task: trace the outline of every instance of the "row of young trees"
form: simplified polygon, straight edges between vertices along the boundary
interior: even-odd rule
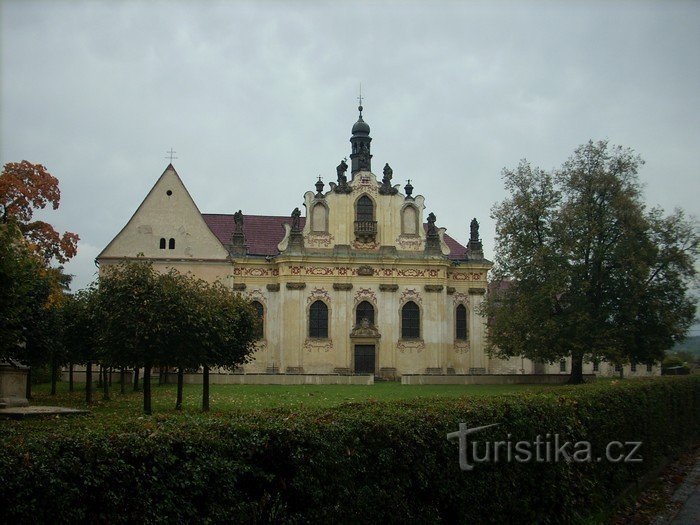
[[[161,275],[146,261],[137,261],[108,268],[100,279],[100,283],[73,295],[67,294],[70,276],[63,274],[62,267],[52,265],[65,263],[77,253],[78,236],[70,231],[61,235],[48,223],[33,219],[35,211],[49,206],[56,210],[61,202],[58,181],[41,165],[24,161],[5,165],[0,176],[0,361],[16,361],[29,366],[30,372],[27,383],[27,397],[31,399],[32,371],[50,365],[52,372],[52,394],[56,389],[56,381],[62,365],[85,364],[87,368],[86,395],[89,402],[92,396],[92,366],[99,363],[103,371],[109,368],[143,368],[144,411],[151,413],[150,376],[153,367],[176,367],[178,371],[177,407],[181,407],[184,369],[204,368],[203,410],[209,409],[209,367],[231,368],[243,364],[252,351],[258,321],[256,312],[249,304],[219,283],[212,284],[172,271]],[[102,380],[106,389],[109,385],[105,373]]]
[[[203,368],[203,410],[209,410],[209,370],[214,367],[232,369],[246,362],[254,349],[258,320],[256,311],[249,303],[218,282],[210,283],[172,270],[167,273],[158,273],[149,261],[123,262],[105,270],[99,284],[67,298],[63,306],[63,336],[65,355],[71,362],[86,364],[86,384],[90,386],[93,363],[100,363],[104,369],[143,368],[143,407],[145,413],[151,414],[151,375],[154,368],[176,368],[178,372],[176,408],[181,409],[184,371]],[[88,388],[86,395],[88,399],[91,393]]]
[[[494,206],[492,216],[496,221],[496,264],[491,276],[495,285],[483,305],[483,312],[489,320],[488,343],[490,353],[502,357],[518,356],[551,363],[570,356],[572,363],[572,383],[582,382],[583,362],[602,359],[621,364],[626,362],[649,363],[661,361],[665,351],[684,337],[695,316],[696,300],[689,291],[696,283],[696,263],[698,252],[698,223],[678,209],[667,216],[658,208],[646,209],[637,172],[644,162],[632,150],[592,141],[579,147],[560,169],[548,172],[522,161],[516,169],[502,172],[509,198]]]

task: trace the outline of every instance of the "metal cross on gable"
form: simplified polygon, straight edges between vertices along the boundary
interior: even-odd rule
[[[168,151],[165,152],[169,155],[166,157],[165,158],[170,160],[171,164],[173,159],[177,159],[178,158],[173,155],[177,152],[172,149],[172,148]]]

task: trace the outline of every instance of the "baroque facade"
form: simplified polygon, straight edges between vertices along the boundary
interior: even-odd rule
[[[336,170],[337,180],[326,187],[321,180],[304,197],[305,215],[297,208],[288,216],[201,214],[171,163],[126,225],[96,259],[102,270],[123,260],[146,257],[160,270],[172,268],[209,280],[220,280],[253,302],[263,320],[263,329],[252,361],[244,366],[245,373],[371,373],[392,378],[403,374],[487,372],[488,359],[484,352],[484,320],[476,311],[486,292],[490,262],[484,258],[477,220],[471,221],[470,237],[465,247],[436,225],[435,214],[426,214],[425,197],[414,194],[410,181],[402,189],[392,181],[393,173],[388,163],[383,167],[381,180],[372,172],[370,127],[364,120],[361,114],[352,128],[350,165],[343,159]]]
[[[201,214],[171,163],[166,169],[128,222],[97,258],[101,271],[122,261],[145,257],[161,272],[171,268],[211,281],[219,280],[254,303],[264,323],[253,359],[238,372],[265,374],[372,374],[394,379],[407,374],[482,374],[567,373],[567,364],[541,365],[517,358],[504,361],[490,358],[484,353],[485,320],[477,311],[487,291],[487,274],[493,263],[485,259],[477,219],[471,220],[469,238],[464,246],[436,225],[436,215],[426,214],[425,197],[414,194],[410,179],[403,189],[393,183],[393,172],[388,163],[383,167],[381,180],[372,172],[370,127],[363,119],[361,105],[359,118],[352,128],[350,166],[344,159],[336,168],[337,180],[326,187],[319,177],[314,190],[304,193],[305,215],[297,207],[289,216],[265,216],[246,214]]]

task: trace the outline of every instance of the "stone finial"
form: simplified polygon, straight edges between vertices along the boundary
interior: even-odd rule
[[[317,198],[323,198],[324,196],[323,192],[324,184],[320,175],[319,174],[318,180],[315,184],[316,190],[317,192],[315,196]]]
[[[406,198],[407,199],[413,200],[412,193],[414,188],[411,184],[410,178],[407,182],[406,186],[404,187]]]

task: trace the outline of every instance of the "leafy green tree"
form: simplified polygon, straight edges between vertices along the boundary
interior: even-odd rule
[[[144,412],[148,414],[152,413],[150,376],[153,367],[167,360],[165,335],[168,327],[164,323],[162,318],[167,307],[162,288],[159,283],[158,276],[151,263],[144,261],[122,263],[106,268],[100,279],[97,311],[100,327],[100,345],[104,351],[103,358],[116,366],[129,365],[144,369],[143,384],[143,400]]]
[[[214,367],[230,369],[245,363],[252,351],[258,319],[251,305],[220,283],[209,283],[189,275],[183,275],[173,270],[159,277],[162,286],[165,314],[163,323],[170,328],[164,336],[164,342],[167,348],[168,363],[177,367],[178,377],[176,409],[181,409],[184,370],[203,368],[203,410],[209,410],[209,370]]]
[[[177,368],[177,379],[176,410],[182,409],[184,378],[184,373],[186,369],[197,370],[204,359],[197,338],[199,334],[195,326],[201,314],[200,304],[203,300],[200,291],[206,284],[190,276],[181,274],[174,269],[160,276],[163,292],[164,324],[170,328],[167,334],[168,360],[169,364]]]
[[[100,339],[106,361],[115,366],[144,367],[143,385],[144,413],[152,413],[150,376],[154,366],[177,366],[179,375],[177,407],[182,405],[182,372],[188,368],[204,367],[203,410],[209,409],[209,391],[208,373],[210,367],[232,368],[244,363],[253,349],[257,319],[254,309],[244,300],[219,283],[211,284],[190,275],[182,275],[174,271],[160,275],[148,261],[124,262],[105,269],[100,281],[98,307]]]
[[[86,403],[90,404],[92,400],[92,365],[99,360],[99,343],[98,336],[100,324],[97,314],[96,304],[97,298],[97,290],[91,286],[72,295],[67,296],[61,307],[64,326],[62,331],[63,345],[66,350],[66,359],[72,364],[78,363],[86,366],[85,388],[86,396]]]
[[[254,349],[254,343],[257,338],[259,320],[256,312],[250,303],[231,291],[219,282],[207,283],[202,282],[197,311],[202,314],[196,317],[197,321],[193,327],[197,335],[198,353],[202,356],[203,376],[203,390],[202,411],[209,411],[209,367],[233,369],[248,361]]]
[[[52,391],[54,391],[58,368],[61,362],[60,323],[58,306],[63,296],[63,285],[71,279],[62,273],[62,268],[50,268],[31,248],[14,223],[0,223],[0,308],[0,360],[14,359],[30,367],[27,380],[26,397],[31,400],[32,393],[33,371],[42,366],[52,364]]]
[[[30,312],[38,308],[37,302],[44,303],[47,297],[37,297],[35,290],[37,281],[43,281],[43,265],[40,259],[29,249],[16,228],[11,224],[0,224],[0,298],[0,360],[17,359],[21,347],[26,344],[25,338],[26,322]]]
[[[57,210],[60,200],[60,192],[57,179],[48,173],[44,166],[23,161],[19,163],[6,163],[0,175],[0,298],[0,359],[16,359],[30,366],[27,384],[27,397],[31,399],[32,369],[50,363],[52,368],[52,392],[54,392],[61,357],[59,307],[61,297],[71,278],[62,273],[62,267],[54,268],[50,266],[52,261],[65,262],[76,254],[78,235],[67,232],[60,236],[49,223],[33,220],[34,211],[50,205]]]
[[[500,357],[520,356],[539,361],[553,362],[566,357],[572,358],[571,382],[582,382],[583,360],[604,358],[616,362],[626,361],[649,362],[661,359],[664,351],[684,336],[693,319],[694,303],[687,293],[695,274],[694,263],[697,256],[698,240],[694,223],[678,211],[665,218],[660,210],[646,211],[637,176],[642,160],[632,150],[592,141],[579,147],[561,169],[551,173],[532,167],[525,160],[514,170],[504,170],[505,186],[511,197],[493,207],[493,217],[497,223],[495,283],[483,306],[483,312],[489,320],[488,351]]]

